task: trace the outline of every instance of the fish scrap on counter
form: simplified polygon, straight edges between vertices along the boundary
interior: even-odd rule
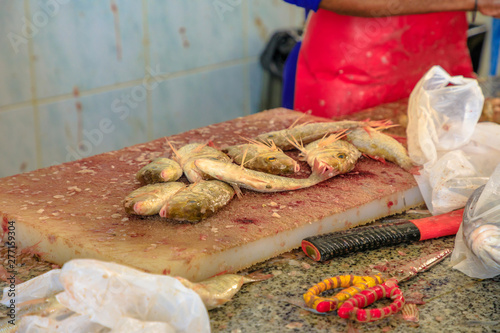
[[[186,287],[191,289],[197,293],[201,298],[207,309],[210,310],[220,306],[229,301],[241,288],[243,284],[253,282],[262,281],[273,277],[272,273],[265,275],[253,273],[245,276],[234,274],[228,274],[218,275],[198,283],[194,283],[182,277],[174,277],[178,280]]]

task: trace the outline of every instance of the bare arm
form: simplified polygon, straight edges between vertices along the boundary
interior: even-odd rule
[[[476,0],[397,0],[322,0],[319,5],[320,8],[335,12],[339,14],[346,15],[366,17],[378,17],[399,15],[422,14],[434,12],[449,11],[470,11],[474,10]],[[500,16],[500,0],[478,0],[478,9],[482,14],[492,16]]]

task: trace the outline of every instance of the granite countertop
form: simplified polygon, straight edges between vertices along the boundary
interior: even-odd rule
[[[311,312],[305,309],[302,294],[314,284],[332,276],[354,274],[360,275],[373,274],[388,267],[392,267],[445,248],[454,248],[454,235],[443,238],[390,247],[359,253],[354,253],[322,263],[311,261],[299,248],[251,267],[241,274],[258,271],[264,274],[273,274],[272,278],[264,281],[245,284],[230,302],[209,312],[213,332],[237,333],[242,332],[459,332],[500,332],[500,277],[483,280],[471,278],[449,266],[449,257],[437,265],[406,282],[400,284],[408,303],[418,304],[419,316],[418,322],[404,320],[401,313],[373,323],[359,323],[340,318],[335,312],[324,315]],[[18,278],[23,281],[56,267],[43,261],[35,255],[24,253],[18,261]],[[427,216],[421,214],[409,214],[400,216],[412,219]],[[4,287],[6,282],[1,282],[0,287]],[[6,248],[2,246],[2,255]]]
[[[299,249],[295,250],[252,267],[249,271],[256,270],[274,274],[273,278],[265,281],[244,285],[241,291],[228,303],[222,307],[209,311],[213,332],[400,332],[500,332],[500,277],[483,280],[471,278],[449,266],[449,257],[439,264],[409,280],[399,284],[408,302],[418,304],[419,322],[405,321],[400,313],[373,323],[360,323],[340,318],[335,312],[324,315],[313,313],[304,309],[302,294],[315,283],[331,276],[353,274],[363,275],[376,273],[378,269],[406,263],[421,256],[447,248],[453,248],[455,237],[451,236],[437,239],[390,247],[359,253],[354,253],[322,263],[312,261]]]

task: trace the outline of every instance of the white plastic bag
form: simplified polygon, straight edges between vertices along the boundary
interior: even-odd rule
[[[207,310],[198,294],[182,285],[180,281],[172,277],[145,273],[131,268],[113,263],[87,259],[78,259],[67,262],[61,269],[49,272],[36,278],[35,284],[32,280],[15,287],[22,293],[15,303],[51,296],[59,291],[56,297],[60,304],[71,311],[63,319],[39,316],[26,316],[21,320],[19,332],[124,332],[129,333],[145,331],[152,332],[210,332],[210,324]],[[3,304],[10,304],[10,298],[4,290]]]
[[[423,76],[414,89],[410,97],[408,112],[409,121],[407,131],[409,156],[417,164],[421,166],[419,173],[415,178],[428,208],[434,215],[445,213],[463,207],[474,190],[487,182],[490,175],[500,162],[500,125],[492,123],[477,123],[482,111],[484,97],[476,80],[458,76],[452,77],[439,66],[434,66]]]
[[[456,236],[455,243],[455,247],[451,259],[451,264],[457,269],[469,276],[477,278],[491,278],[500,274],[500,164],[494,171],[486,185],[477,189],[468,201],[464,211],[464,219]]]

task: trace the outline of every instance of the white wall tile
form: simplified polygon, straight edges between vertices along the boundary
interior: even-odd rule
[[[36,169],[36,152],[35,129],[34,116],[32,107],[23,108],[0,112],[0,177],[4,177]]]
[[[86,90],[141,78],[144,76],[144,63],[142,17],[142,6],[140,1],[128,1],[124,0],[108,1],[88,0],[86,1],[65,1],[51,15],[47,15],[47,23],[39,28],[39,32],[33,37],[36,60],[36,80],[38,97],[42,98],[71,93],[76,86],[80,90]],[[42,5],[47,1],[37,0],[31,0],[31,14],[36,15],[45,12]],[[117,15],[112,11],[111,3],[116,3]]]
[[[180,133],[188,130],[239,117],[244,115],[244,100],[243,65],[238,65],[217,70],[189,75],[164,81],[152,93],[154,132],[154,138]]]
[[[147,113],[145,89],[140,86],[118,90],[40,106],[40,119],[43,167],[66,162],[125,147],[141,142],[147,141]]]
[[[230,6],[228,10],[222,11],[215,5],[216,1],[199,0],[177,1],[151,0],[148,2],[150,47],[151,53],[151,65],[159,64],[169,72],[174,72],[191,69],[238,59],[243,57],[242,5]]]
[[[24,14],[23,1],[0,0],[0,94],[0,107],[5,105],[17,103],[31,99],[29,66],[28,43],[30,36],[30,31],[27,27],[29,24]]]

